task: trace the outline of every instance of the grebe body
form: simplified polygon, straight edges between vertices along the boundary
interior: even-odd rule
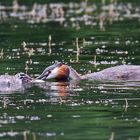
[[[0,78],[0,92],[5,91],[15,91],[23,88],[23,84],[27,83],[32,80],[32,78],[26,74],[24,73],[18,73],[15,75],[1,75]]]
[[[117,79],[117,81],[120,80],[140,80],[140,66],[132,65],[118,65],[120,66],[116,66],[108,68],[107,68],[101,71],[88,74],[82,76],[82,79],[100,80],[116,81]]]
[[[121,65],[108,68],[105,69],[98,72],[90,73],[91,74],[86,74],[82,76],[76,72],[73,68],[69,66],[59,62],[60,63],[56,63],[46,68],[39,77],[36,78],[39,79],[48,79],[55,78],[57,80],[67,80],[71,79],[78,80],[82,79],[97,80],[103,80],[112,81],[133,80],[140,80],[140,66],[134,65]]]

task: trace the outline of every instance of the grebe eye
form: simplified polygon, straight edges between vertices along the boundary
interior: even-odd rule
[[[49,71],[48,69],[48,73],[51,73],[50,69]]]

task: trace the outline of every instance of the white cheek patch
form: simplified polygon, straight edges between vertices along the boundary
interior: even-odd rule
[[[46,79],[56,78],[58,70],[58,68],[54,68],[56,69],[53,69]]]
[[[44,83],[46,81],[39,79],[35,79],[30,82],[34,83]]]

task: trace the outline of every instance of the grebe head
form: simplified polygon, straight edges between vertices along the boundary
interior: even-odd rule
[[[21,72],[19,73],[18,73],[15,75],[16,77],[24,82],[30,82],[28,81],[32,80],[32,78],[26,74]]]
[[[52,79],[53,78],[57,80],[58,81],[65,81],[69,79],[69,70],[68,66],[60,62],[58,62],[48,67],[43,71],[41,75],[36,78],[37,79],[44,79],[42,80],[47,79]]]

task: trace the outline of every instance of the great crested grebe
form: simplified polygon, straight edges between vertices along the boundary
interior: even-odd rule
[[[71,67],[60,62],[58,62],[48,67],[43,71],[41,75],[36,78],[37,79],[48,79],[55,78],[57,80],[67,80],[71,79],[78,80],[83,79],[100,80],[106,80],[110,81],[110,80],[114,81],[129,80],[136,81],[140,80],[140,66],[134,65],[121,65],[108,68],[105,69],[98,72],[90,73],[91,74],[86,74],[82,76],[79,74],[72,68]]]
[[[32,79],[31,77],[24,73],[18,73],[15,75],[0,75],[0,91],[15,91],[19,89],[21,89],[22,86],[23,88],[23,84],[29,83]]]
[[[42,80],[46,79],[50,79],[55,78],[57,80],[68,80],[69,79],[70,71],[69,67],[66,65],[60,62],[56,62],[58,63],[55,63],[52,65],[48,67],[43,71],[41,75],[36,78],[37,79],[44,79]]]

